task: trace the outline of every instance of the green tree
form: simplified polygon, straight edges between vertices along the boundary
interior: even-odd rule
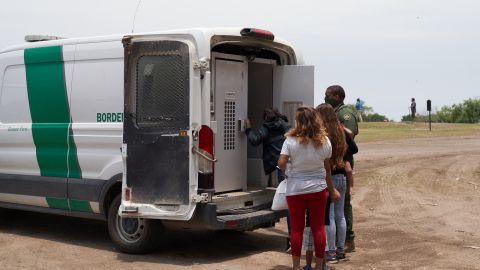
[[[364,116],[362,115],[364,121],[367,122],[383,122],[388,121],[387,117],[383,115],[381,115],[377,113],[372,113],[374,114],[369,114]]]
[[[459,104],[455,104],[451,106],[443,106],[437,113],[438,117],[441,122],[454,123],[480,123],[480,99],[467,99],[463,103]]]
[[[373,108],[369,106],[364,104],[363,107],[362,114],[362,118],[364,122],[381,122],[388,121],[388,118],[385,116],[374,112]],[[358,112],[356,109],[356,108],[355,104],[347,104],[353,111],[355,114],[355,116]]]

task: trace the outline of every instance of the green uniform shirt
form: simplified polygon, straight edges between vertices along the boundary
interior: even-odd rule
[[[341,104],[336,107],[335,108],[336,115],[340,122],[342,122],[346,128],[350,129],[352,132],[354,138],[358,133],[358,127],[357,120],[352,109],[348,106],[346,105],[342,102]]]

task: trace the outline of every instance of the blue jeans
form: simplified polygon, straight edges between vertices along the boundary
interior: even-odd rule
[[[342,174],[337,174],[332,176],[334,186],[338,191],[340,193],[341,197],[336,203],[331,203],[329,216],[330,220],[330,225],[326,226],[328,248],[330,251],[334,251],[338,248],[343,250],[345,245],[346,231],[347,228],[344,213],[344,207],[346,188],[346,177]]]

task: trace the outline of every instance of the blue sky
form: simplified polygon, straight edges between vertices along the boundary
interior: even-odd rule
[[[169,2],[150,0],[141,0],[136,17],[135,32],[200,27],[255,27],[267,29],[289,41],[302,51],[305,60],[308,64],[315,65],[315,78],[316,104],[322,101],[325,88],[332,84],[341,84],[347,92],[346,102],[353,103],[358,96],[377,112],[397,120],[407,113],[411,96],[417,99],[417,111],[421,113],[425,111],[427,99],[432,99],[433,109],[461,102],[465,99],[475,97],[480,98],[480,15],[480,1],[468,0],[447,1],[443,0],[373,0],[301,1],[192,1],[180,0]],[[53,0],[18,0],[5,2],[0,12],[0,48],[23,42],[24,34],[46,34],[73,37],[123,33],[131,32],[134,14],[139,0],[85,0],[81,1]]]

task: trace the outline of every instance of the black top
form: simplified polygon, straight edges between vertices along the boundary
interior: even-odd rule
[[[280,153],[285,139],[284,134],[290,129],[290,125],[285,120],[281,118],[277,118],[272,121],[263,123],[262,127],[256,131],[253,131],[249,128],[245,130],[249,143],[254,146],[258,146],[259,144],[263,144],[263,165],[265,174],[269,174],[275,170],[277,165]]]
[[[358,148],[350,133],[347,132],[347,131],[343,131],[345,132],[345,137],[347,146],[347,150],[343,158],[344,161],[348,161],[351,164],[353,164],[353,155],[357,153],[358,153]],[[342,174],[346,175],[345,167],[340,169],[336,169],[332,170],[331,174],[333,175],[338,174]]]

